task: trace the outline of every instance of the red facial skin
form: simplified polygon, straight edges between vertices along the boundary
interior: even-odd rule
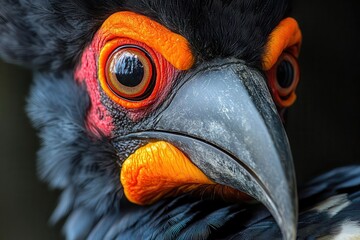
[[[98,136],[101,134],[110,137],[115,127],[112,116],[106,107],[102,102],[100,93],[101,89],[99,81],[99,71],[98,73],[99,64],[107,64],[105,63],[100,63],[99,58],[102,48],[107,44],[106,39],[102,38],[99,32],[94,38],[91,44],[87,47],[83,53],[80,65],[76,68],[75,77],[76,81],[80,84],[85,83],[90,99],[91,104],[88,112],[86,124],[88,130]],[[144,44],[130,39],[123,39],[124,44],[128,44],[137,45],[148,50],[151,54],[156,66],[157,76],[156,81],[159,86],[155,87],[154,91],[155,97],[150,100],[145,98],[143,106],[131,108],[132,103],[129,101],[125,107],[118,104],[119,108],[126,113],[128,118],[135,122],[140,120],[146,116],[162,103],[166,98],[174,81],[180,70],[175,69],[170,63],[163,58],[161,54],[153,50]]]

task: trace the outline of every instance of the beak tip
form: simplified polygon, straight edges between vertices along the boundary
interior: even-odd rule
[[[289,199],[284,201],[285,205],[280,206],[280,208],[277,208],[273,209],[269,208],[271,211],[281,231],[284,240],[292,240],[296,239],[297,229],[298,211],[296,193],[295,196],[287,198]]]
[[[289,227],[281,229],[283,237],[285,238],[283,239],[290,240],[295,240],[296,238],[296,234],[297,230],[296,226],[297,224],[295,223],[291,225],[289,223]]]
[[[289,221],[288,219],[288,223],[286,222],[285,222],[281,225],[279,225],[282,233],[283,238],[286,240],[292,240],[296,239],[297,227],[297,217],[293,216]]]

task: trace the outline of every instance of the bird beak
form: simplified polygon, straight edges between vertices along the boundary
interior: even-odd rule
[[[186,76],[186,81],[177,86],[172,97],[159,109],[158,114],[152,118],[154,124],[149,131],[135,133],[136,138],[145,139],[160,139],[171,143],[179,149],[209,178],[216,183],[231,187],[247,194],[264,204],[272,214],[279,226],[285,239],[295,239],[297,220],[297,195],[295,177],[291,152],[286,134],[268,89],[263,75],[258,71],[248,67],[238,60],[223,60],[200,67]]]

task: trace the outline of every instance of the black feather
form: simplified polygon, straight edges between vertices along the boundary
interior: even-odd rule
[[[83,86],[78,86],[70,74],[54,75],[38,75],[36,77],[36,83],[29,98],[28,113],[35,127],[39,129],[39,134],[42,140],[42,147],[38,154],[38,175],[53,188],[65,189],[62,195],[60,204],[53,217],[54,222],[79,206],[90,209],[96,215],[103,215],[107,212],[116,210],[119,204],[119,200],[122,195],[122,191],[119,184],[119,169],[116,162],[117,154],[109,139],[93,136],[85,129],[85,116],[90,102],[86,91]]]
[[[105,1],[87,0],[39,0],[35,1],[25,0],[6,0],[2,4],[0,12],[0,57],[8,61],[43,70],[52,70],[73,69],[78,62],[84,48],[92,39],[104,20],[112,13],[123,10],[133,11],[147,16],[161,23],[173,31],[182,35],[188,40],[198,61],[208,60],[216,58],[233,57],[244,60],[251,66],[260,67],[261,57],[269,34],[287,13],[287,0],[281,0],[176,0],[109,0]]]

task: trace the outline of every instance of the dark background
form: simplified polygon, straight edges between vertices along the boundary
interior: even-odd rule
[[[360,1],[355,0],[337,1],[322,0],[304,1],[299,0],[294,2],[293,16],[298,20],[303,31],[304,39],[300,61],[302,72],[301,82],[298,88],[298,100],[289,113],[287,129],[293,152],[298,181],[301,183],[320,173],[338,166],[360,163],[360,133],[359,129],[360,117],[359,105],[360,101],[359,85],[360,77],[360,16]],[[0,239],[54,239],[59,238],[60,227],[52,228],[48,227],[48,219],[56,203],[57,192],[48,190],[46,185],[37,181],[35,160],[39,142],[24,112],[24,107],[32,73],[26,70],[0,62]]]

